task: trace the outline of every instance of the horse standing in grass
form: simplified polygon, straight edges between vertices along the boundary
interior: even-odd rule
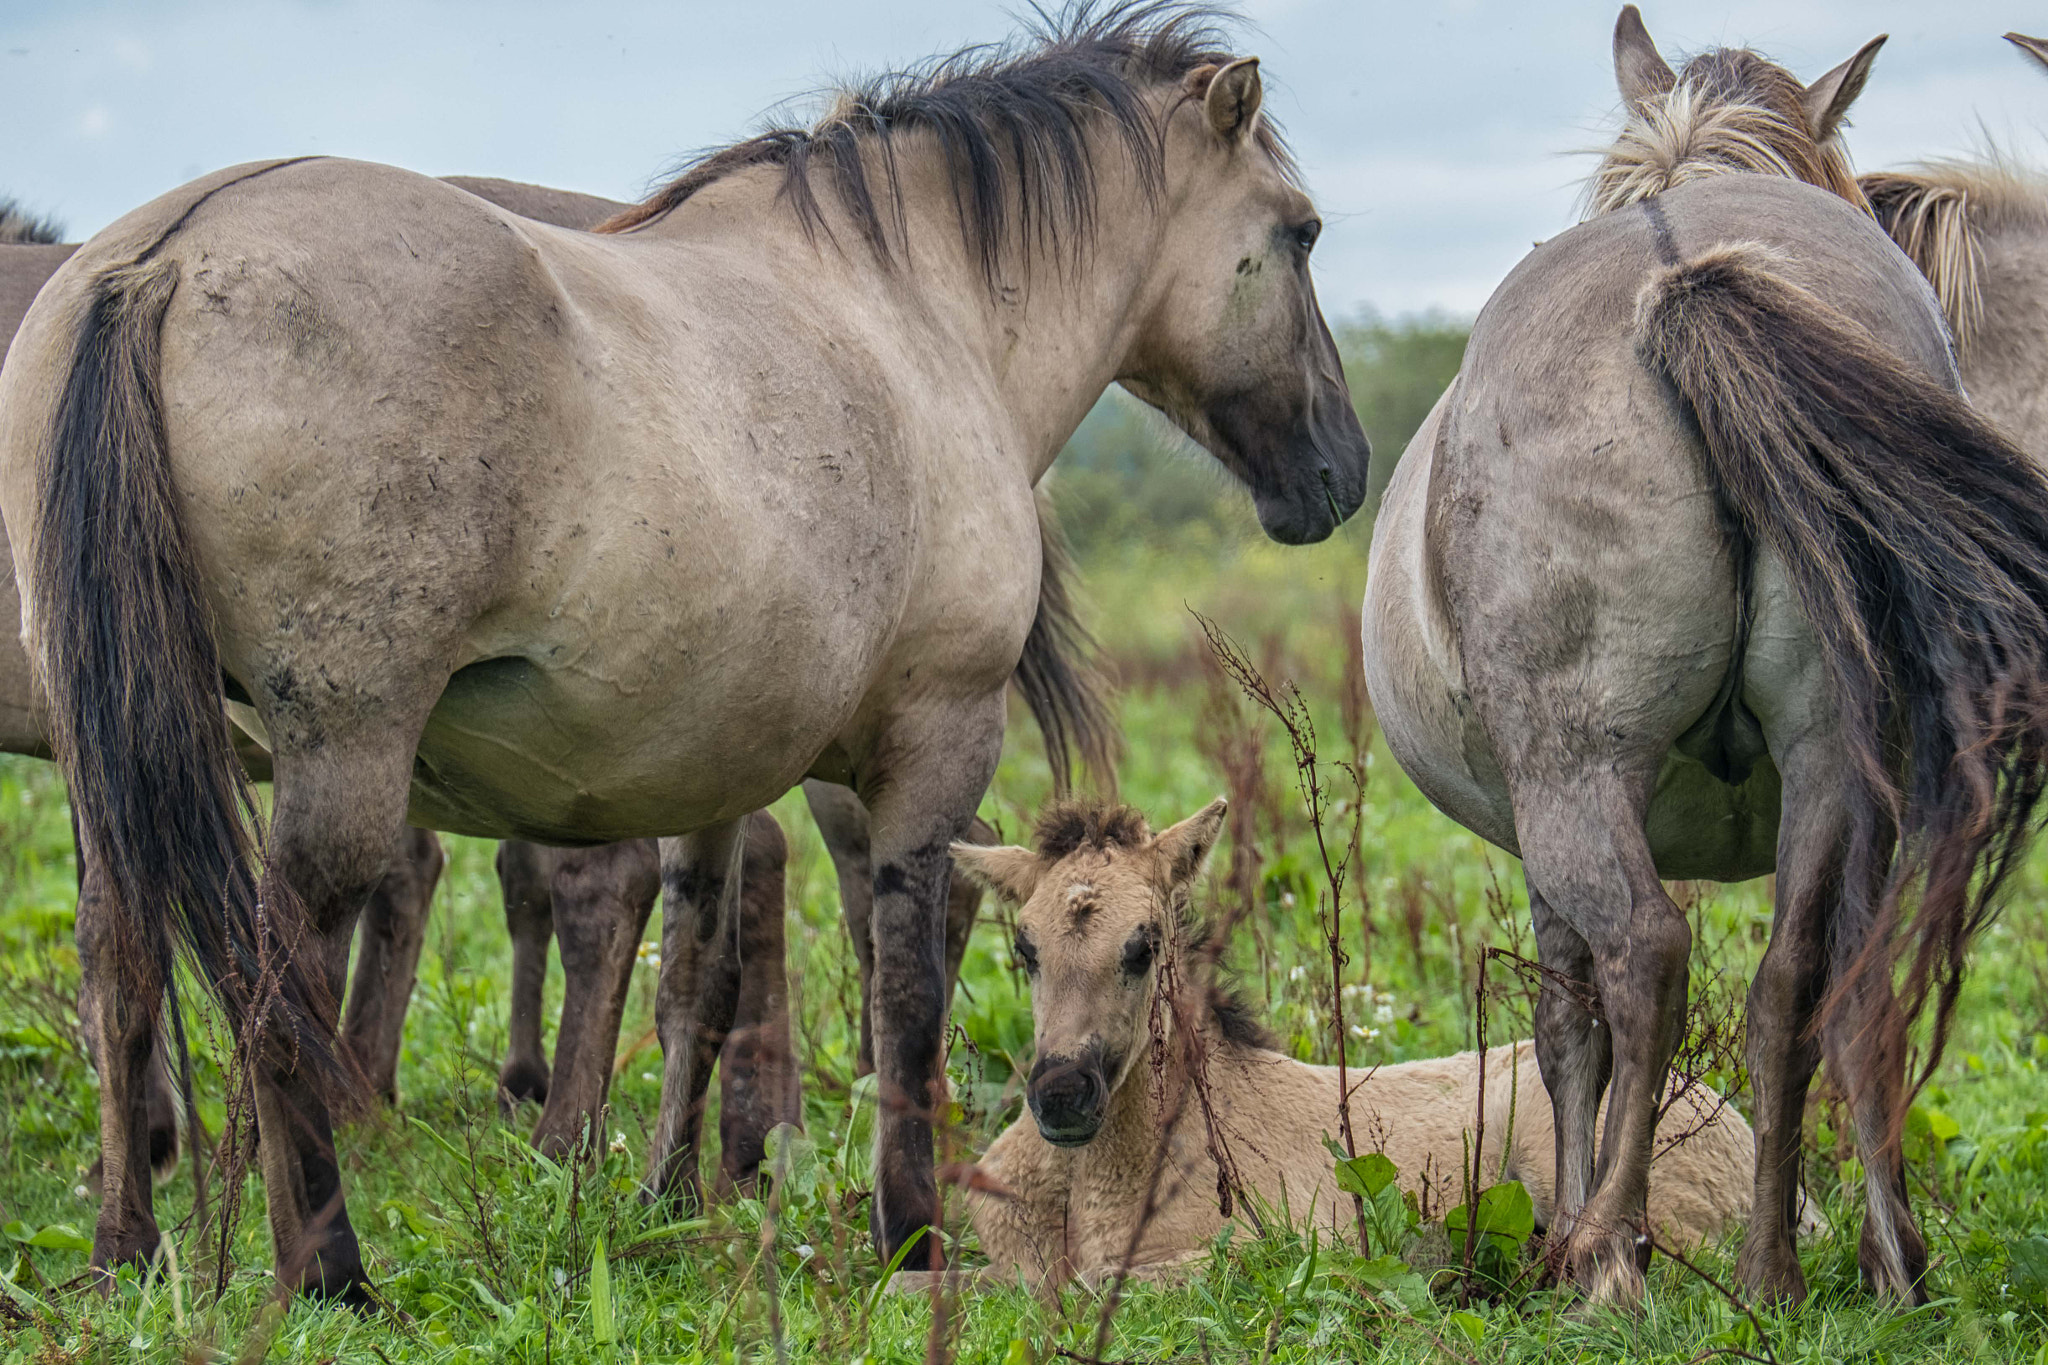
[[[2048,177],[1995,150],[1978,157],[1934,160],[1912,168],[1864,175],[1859,184],[1884,228],[1930,279],[1955,334],[1962,380],[1973,404],[2038,457],[2048,457]],[[2048,41],[2008,33],[2007,39],[2035,63],[2048,68]]]
[[[1908,1021],[1934,996],[1937,1050],[1968,944],[2025,841],[2048,768],[2048,487],[2036,465],[1964,402],[1937,301],[1863,206],[1836,134],[1878,47],[1875,42],[1807,88],[1751,51],[1709,50],[1673,73],[1629,6],[1616,27],[1615,62],[1628,122],[1594,178],[1590,218],[1525,258],[1478,317],[1462,372],[1409,447],[1376,526],[1363,629],[1369,684],[1390,748],[1433,803],[1522,859],[1542,962],[1597,992],[1599,1016],[1553,986],[1539,1000],[1536,1047],[1556,1112],[1560,1219],[1552,1249],[1595,1301],[1634,1302],[1644,1290],[1639,1248],[1655,1100],[1683,1024],[1690,931],[1659,877],[1739,880],[1777,871],[1777,918],[1748,1000],[1757,1193],[1737,1273],[1757,1297],[1796,1300],[1806,1292],[1793,1238],[1804,1095],[1822,1052],[1849,1097],[1868,1186],[1859,1262],[1874,1288],[1918,1303],[1927,1251],[1909,1210],[1900,1143]],[[1595,1161],[1593,1117],[1612,1074],[1609,1121]],[[1892,985],[1899,956],[1907,960],[1903,1004]]]
[[[968,55],[856,92],[815,128],[766,134],[709,157],[599,237],[532,224],[416,174],[326,158],[257,164],[208,176],[126,217],[80,249],[37,298],[0,376],[0,495],[27,604],[23,631],[48,696],[87,854],[108,868],[124,987],[151,1010],[182,939],[251,1048],[279,1285],[364,1301],[367,1288],[330,1134],[328,1034],[353,921],[403,823],[573,845],[671,834],[659,1017],[666,1074],[648,1184],[661,1195],[693,1189],[703,1044],[729,1028],[735,993],[714,943],[730,910],[744,817],[810,774],[853,784],[872,817],[875,1059],[883,1097],[872,1222],[885,1259],[936,1219],[930,1114],[939,1097],[947,847],[967,829],[1000,749],[1003,690],[1031,628],[1041,559],[1030,490],[1099,392],[1114,380],[1163,409],[1248,484],[1268,534],[1290,544],[1326,537],[1362,500],[1366,449],[1307,271],[1318,224],[1261,112],[1258,64],[1224,49],[1197,10],[1124,6],[1073,11],[1020,51]],[[219,707],[223,693],[274,755],[275,816],[259,841]]]

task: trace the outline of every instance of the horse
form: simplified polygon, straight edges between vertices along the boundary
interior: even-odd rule
[[[1691,933],[1659,877],[1737,881],[1776,870],[1776,919],[1747,999],[1757,1186],[1737,1275],[1758,1298],[1798,1301],[1806,1291],[1793,1240],[1804,1095],[1822,1053],[1848,1097],[1867,1181],[1860,1268],[1878,1292],[1920,1303],[1927,1250],[1910,1212],[1901,1150],[1907,1026],[1933,995],[1937,1055],[1970,936],[1994,907],[2040,796],[2048,627],[2048,487],[2035,463],[1964,401],[1938,301],[1863,205],[1837,134],[1882,38],[1808,86],[1749,50],[1707,50],[1673,73],[1630,5],[1615,27],[1614,59],[1627,122],[1592,179],[1588,217],[1525,257],[1479,314],[1462,371],[1410,445],[1375,526],[1362,632],[1369,688],[1391,751],[1439,810],[1521,859],[1546,982],[1535,1019],[1538,1060],[1555,1109],[1560,1214],[1550,1251],[1594,1303],[1639,1303],[1645,1283],[1637,1255],[1656,1095],[1682,1026]],[[1593,1118],[1612,1073],[1609,1121],[1595,1161]]]
[[[571,1151],[593,1134],[608,1092],[625,995],[641,934],[659,889],[658,856],[652,839],[566,851],[508,839],[495,857],[514,965],[507,1055],[499,1075],[499,1099],[508,1116],[524,1100],[544,1106],[532,1138],[544,1153]],[[155,1021],[121,1014],[126,1027],[150,1032],[107,1045],[94,973],[81,981],[82,1042],[114,1101],[102,1148],[124,1154],[112,1169],[100,1161],[93,1179],[102,1188],[102,1226],[95,1230],[95,1265],[147,1257],[157,1240],[148,1187],[125,1173],[146,1168],[161,1178],[176,1164],[186,1108]],[[429,908],[446,858],[432,833],[408,827],[364,910],[341,1030],[343,1047],[372,1094],[395,1104],[399,1054]],[[1041,728],[1056,791],[1072,781],[1072,752],[1096,773],[1113,773],[1117,739],[1069,588],[1072,570],[1051,504],[1039,496],[1043,551],[1039,612],[1012,682]],[[801,1121],[786,1018],[775,1013],[786,994],[779,920],[742,931],[775,951],[742,954],[736,1031],[722,1052],[721,1187],[747,1187],[774,1123]],[[866,932],[870,887],[866,812],[845,788],[807,781],[806,797],[839,875],[844,917],[862,968],[861,1075],[873,1068],[865,1006],[873,959]],[[0,358],[41,286],[74,249],[55,226],[0,203]],[[589,230],[631,206],[591,195],[494,178],[444,177],[446,182],[519,215],[561,227]],[[0,751],[48,759],[50,748],[28,658],[11,635],[0,643]],[[781,913],[786,841],[771,817],[761,811],[749,826],[742,876],[742,918],[757,903]],[[558,1037],[564,1065],[551,1069],[541,1038],[543,981],[559,921],[567,982]],[[978,911],[978,888],[962,881],[948,895],[946,963],[951,987]],[[237,754],[254,781],[269,780],[269,752],[237,729]],[[0,598],[20,616],[11,555],[0,550]],[[81,858],[80,897],[88,903],[105,892]],[[147,1055],[140,1079],[118,1059]],[[969,836],[990,843],[994,833],[977,820]],[[138,1125],[130,1112],[138,1094],[146,1117]],[[82,920],[89,926],[102,917],[88,905]]]
[[[1931,280],[1956,337],[1962,379],[1973,403],[2032,453],[2048,452],[2048,291],[2048,179],[1992,148],[1979,157],[1938,159],[1909,168],[1863,175],[1858,182],[1880,223]],[[2035,63],[2048,68],[2048,42],[2014,33],[2005,37]]]
[[[853,785],[872,817],[875,1063],[883,1100],[870,1219],[879,1256],[939,1260],[930,1116],[939,1098],[947,848],[968,828],[1001,746],[1002,696],[1034,617],[1040,559],[1032,486],[1109,382],[1160,408],[1247,485],[1266,534],[1286,544],[1326,538],[1362,501],[1367,450],[1308,271],[1320,223],[1261,107],[1259,64],[1228,50],[1203,11],[1152,4],[1072,8],[1014,48],[975,51],[850,92],[812,128],[772,130],[705,158],[598,235],[534,225],[430,178],[319,156],[231,167],[159,198],[82,245],[37,297],[0,374],[0,500],[25,592],[23,636],[44,686],[88,856],[106,865],[125,934],[109,935],[129,1001],[153,1011],[181,942],[248,1044],[279,1286],[364,1304],[370,1298],[330,1131],[332,1003],[354,920],[402,824],[571,846],[661,836],[669,903],[657,1006],[665,1078],[647,1180],[651,1198],[698,1196],[693,1115],[734,998],[720,956],[745,817],[809,775]],[[275,813],[259,835],[218,707],[224,701],[273,753]]]
[[[1395,1161],[1400,1189],[1447,1209],[1472,1163],[1475,1113],[1486,1117],[1479,1163],[1490,1176],[1524,1184],[1541,1228],[1551,1223],[1555,1206],[1550,1105],[1537,1081],[1534,1045],[1526,1041],[1488,1050],[1483,1069],[1474,1053],[1339,1072],[1281,1054],[1247,1005],[1224,989],[1193,985],[1196,955],[1210,955],[1210,931],[1190,916],[1191,892],[1222,829],[1227,802],[1220,800],[1155,835],[1137,810],[1100,801],[1054,803],[1040,815],[1033,848],[955,846],[956,869],[1018,907],[1015,954],[1029,978],[1036,1039],[1026,1095],[1029,1109],[991,1143],[969,1188],[969,1216],[996,1278],[1055,1287],[1069,1278],[1095,1279],[1127,1269],[1156,1278],[1204,1256],[1230,1217],[1217,1191],[1294,1213],[1344,1237],[1351,1221],[1327,1144],[1342,1105],[1373,1148]],[[1666,1245],[1691,1248],[1748,1216],[1753,1136],[1738,1112],[1703,1087],[1674,1086],[1661,1105],[1650,1222]],[[1206,997],[1186,1013],[1202,1034],[1192,1049],[1171,1037],[1181,1013],[1160,999],[1174,989],[1201,990]],[[1156,1193],[1149,1182],[1163,1142],[1167,1148]],[[1199,1066],[1200,1104],[1183,1100]]]

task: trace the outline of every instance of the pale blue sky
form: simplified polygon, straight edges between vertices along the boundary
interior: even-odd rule
[[[384,160],[428,172],[499,175],[631,198],[681,153],[746,134],[763,111],[840,73],[892,65],[1011,30],[1006,5],[988,0],[629,0],[597,6],[514,0],[316,0],[287,2],[11,0],[0,3],[0,191],[62,218],[77,236],[200,172],[246,159],[317,152]],[[1565,154],[1598,143],[1615,110],[1608,42],[1618,5],[1607,1],[1251,0],[1244,48],[1265,58],[1270,104],[1292,136],[1329,224],[1317,262],[1327,310],[1475,309],[1530,244],[1570,221],[1586,159]],[[1997,36],[2014,25],[2048,28],[2048,14],[2028,5],[1951,0],[1697,0],[1681,5],[1649,0],[1645,18],[1665,52],[1746,40],[1812,78],[1882,30],[1892,33],[1849,137],[1860,169],[1968,148],[1982,124],[2031,159],[2048,163],[2048,81]]]

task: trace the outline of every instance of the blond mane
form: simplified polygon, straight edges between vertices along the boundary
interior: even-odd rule
[[[1750,50],[1723,49],[1700,54],[1687,63],[1682,76],[1667,93],[1636,105],[1587,184],[1585,218],[1596,217],[1696,180],[1727,173],[1754,173],[1800,180],[1836,194],[1859,208],[1870,209],[1838,136],[1815,141],[1801,114],[1802,87],[1789,74]]]
[[[1950,323],[1959,351],[1967,354],[1981,325],[1983,302],[1980,274],[1983,233],[2013,226],[2048,227],[2048,178],[1994,149],[1977,159],[1932,159],[1905,170],[1872,173],[1859,181],[1881,225],[1928,278]]]

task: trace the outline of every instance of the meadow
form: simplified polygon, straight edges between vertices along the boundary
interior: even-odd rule
[[[555,1164],[527,1147],[534,1110],[501,1121],[493,1090],[506,1032],[509,956],[488,843],[452,837],[401,1058],[399,1105],[342,1133],[352,1212],[389,1312],[368,1318],[272,1298],[260,1183],[248,1180],[225,1242],[195,1218],[192,1162],[157,1189],[170,1255],[96,1296],[83,1273],[95,1207],[96,1085],[75,1036],[74,870],[63,788],[49,764],[6,758],[0,777],[0,1362],[274,1360],[317,1362],[614,1361],[1488,1361],[2048,1362],[2048,848],[2036,853],[2003,917],[1980,942],[1952,1044],[1908,1125],[1911,1182],[1933,1251],[1932,1304],[1904,1314],[1863,1294],[1855,1260],[1862,1177],[1823,1080],[1807,1117],[1808,1184],[1830,1227],[1801,1246],[1812,1298],[1799,1309],[1750,1311],[1731,1295],[1735,1241],[1655,1263],[1640,1316],[1578,1313],[1513,1226],[1485,1239],[1471,1268],[1438,1224],[1447,1210],[1376,1200],[1372,1254],[1279,1225],[1262,1239],[1231,1233],[1186,1283],[1039,1299],[1015,1289],[932,1298],[886,1294],[866,1236],[868,1090],[853,1082],[858,990],[829,862],[798,797],[775,807],[793,845],[789,885],[791,1004],[805,1089],[805,1129],[781,1134],[766,1198],[721,1203],[695,1216],[642,1206],[636,1194],[658,1099],[653,947],[636,973],[602,1148],[588,1163]],[[1309,550],[1258,542],[1245,500],[1123,407],[1093,417],[1055,477],[1129,740],[1120,793],[1162,825],[1228,793],[1233,818],[1198,900],[1213,917],[1237,923],[1226,967],[1296,1057],[1372,1066],[1527,1036],[1530,992],[1511,955],[1532,952],[1518,865],[1431,810],[1378,741],[1356,659],[1368,520]],[[954,1005],[950,1063],[959,1109],[946,1142],[964,1156],[1017,1116],[1031,1017],[1000,906],[987,901]],[[1770,925],[1770,886],[1677,886],[1696,928],[1690,1068],[1742,1106],[1738,1003]],[[1352,383],[1385,467],[1456,364],[1463,329],[1445,320],[1362,321],[1344,333]],[[1194,613],[1226,632],[1264,679],[1297,687],[1313,723],[1327,834],[1355,860],[1335,913],[1344,960],[1334,983],[1326,927],[1333,911],[1287,732],[1223,674]],[[1037,736],[1020,710],[983,815],[1012,841],[1024,838],[1050,784]],[[220,1135],[223,1052],[194,1009],[200,1118]]]

